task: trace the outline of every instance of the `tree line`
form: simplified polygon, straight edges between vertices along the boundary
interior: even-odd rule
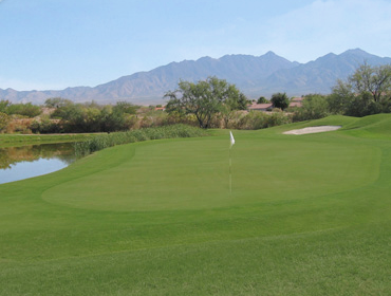
[[[270,101],[275,109],[273,115],[257,111],[246,112],[250,102],[246,97],[236,86],[216,77],[211,77],[197,82],[179,81],[177,90],[167,91],[164,97],[167,101],[166,112],[157,112],[152,108],[145,108],[144,112],[138,113],[140,107],[128,102],[118,102],[114,105],[100,105],[94,102],[81,104],[62,98],[51,98],[45,101],[45,106],[53,111],[49,114],[41,115],[42,107],[28,103],[13,104],[4,100],[0,100],[0,132],[23,132],[27,131],[39,133],[82,132],[109,132],[180,123],[207,128],[223,128],[254,129],[263,128],[296,121],[321,118],[331,114],[339,114],[353,116],[363,116],[380,113],[391,113],[391,65],[371,66],[365,63],[359,66],[356,71],[345,80],[338,80],[329,95],[314,94],[304,95],[301,107],[289,108],[290,101],[285,92],[273,94]],[[265,103],[270,102],[264,97],[260,97],[257,103]],[[22,118],[35,118],[36,119],[24,120]]]
[[[391,65],[371,66],[365,63],[359,66],[354,73],[345,80],[338,80],[332,89],[332,93],[326,96],[317,94],[304,96],[303,106],[295,111],[294,120],[298,121],[303,120],[320,118],[332,114],[338,114],[359,117],[381,113],[391,113]]]

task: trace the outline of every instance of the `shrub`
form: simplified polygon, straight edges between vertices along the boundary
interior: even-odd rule
[[[366,92],[354,97],[350,102],[345,112],[345,115],[352,116],[360,117],[381,113],[383,110],[381,103],[373,101],[371,94]]]
[[[260,129],[267,127],[266,120],[266,113],[257,111],[250,111],[248,114],[240,119],[237,128],[240,129],[245,129],[249,130]]]
[[[329,102],[327,97],[320,95],[314,94],[316,95],[311,95],[305,96],[305,98],[302,102],[302,107],[295,109],[293,119],[295,121],[301,121],[306,120],[323,118],[329,114]]]
[[[5,112],[9,115],[15,114],[18,115],[26,116],[31,118],[37,116],[41,114],[41,108],[38,106],[28,103],[24,104],[22,103],[20,104],[11,104],[6,107]]]
[[[8,115],[2,112],[0,112],[0,132],[6,129],[7,126],[10,120]]]
[[[6,113],[6,109],[10,104],[11,103],[7,100],[0,100],[0,112],[2,113]]]
[[[184,137],[206,136],[207,134],[204,130],[197,128],[181,124],[173,125],[155,128],[147,128],[125,132],[121,132],[103,135],[98,135],[89,140],[75,144],[75,149],[78,154],[87,154],[110,147],[123,144],[149,140]]]
[[[55,120],[51,119],[47,116],[42,116],[39,120],[35,120],[31,123],[29,127],[33,133],[60,133],[62,130],[59,120]]]
[[[278,112],[268,113],[257,111],[251,111],[247,114],[241,117],[240,118],[235,125],[235,128],[240,129],[253,130],[266,128],[286,124],[292,122],[292,118],[288,115],[280,110]]]
[[[266,127],[272,127],[290,123],[292,122],[292,120],[291,116],[286,114],[286,113],[279,111],[281,112],[274,112],[266,117]]]
[[[15,133],[13,132],[20,133],[28,134],[32,133],[32,132],[30,128],[31,123],[32,125],[33,119],[22,117],[24,116],[17,115],[13,115],[9,117],[10,119],[8,125],[7,123],[6,132],[9,133]]]

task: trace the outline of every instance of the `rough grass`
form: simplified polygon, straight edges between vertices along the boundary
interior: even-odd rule
[[[386,129],[391,117],[380,115],[360,120],[339,116],[260,131],[233,131],[237,142],[232,149],[233,171],[232,194],[229,190],[228,147],[228,131],[213,131],[215,137],[163,140],[118,146],[95,153],[61,171],[45,176],[0,186],[0,295],[388,295],[391,288],[391,193],[391,142]],[[315,125],[342,125],[343,129],[334,132],[296,136],[282,135],[281,131]]]
[[[37,144],[46,144],[55,143],[70,142],[74,142],[85,141],[93,135],[91,134],[66,134],[44,135],[39,135],[31,134],[27,135],[21,134],[0,134],[0,147],[4,147],[19,146]]]

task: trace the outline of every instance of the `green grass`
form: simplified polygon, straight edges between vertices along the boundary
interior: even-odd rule
[[[0,295],[389,295],[391,290],[391,134],[391,115],[378,115],[360,119],[338,116],[258,131],[234,131],[236,142],[232,149],[232,193],[229,189],[229,139],[227,131],[212,131],[214,137],[161,140],[117,146],[95,153],[56,173],[23,181],[0,185]],[[281,131],[316,125],[342,125],[343,129],[333,132],[298,136],[283,135]]]

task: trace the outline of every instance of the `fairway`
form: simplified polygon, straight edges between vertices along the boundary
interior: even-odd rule
[[[160,140],[118,146],[97,152],[56,173],[23,181],[0,185],[0,295],[391,295],[391,115],[376,115],[360,119],[338,116],[257,131],[233,131],[236,142],[229,153],[229,131],[214,131],[212,137]],[[341,125],[343,129],[325,133],[301,135],[284,135],[283,131],[321,125]],[[232,191],[230,185],[229,155],[232,159]]]

